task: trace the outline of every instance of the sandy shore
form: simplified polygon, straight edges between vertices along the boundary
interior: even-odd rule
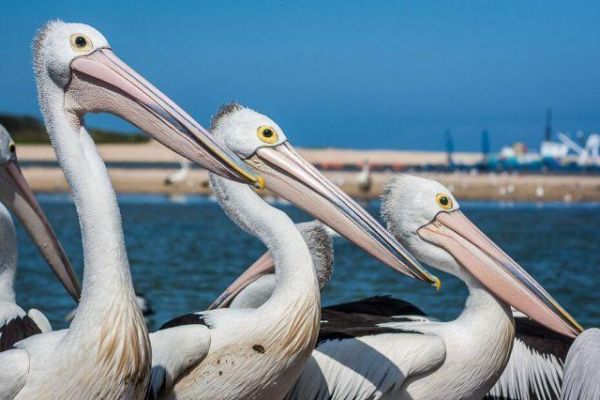
[[[524,175],[488,173],[484,174],[460,173],[419,173],[419,175],[435,179],[447,185],[458,198],[478,200],[534,201],[600,201],[600,176]],[[107,163],[156,163],[154,168],[109,168],[117,192],[130,193],[200,194],[210,194],[207,172],[193,169],[185,181],[175,185],[166,185],[163,180],[177,169],[169,168],[180,160],[178,156],[156,143],[131,145],[99,145],[100,152]],[[408,167],[427,163],[442,164],[446,159],[446,154],[441,152],[362,151],[332,149],[300,149],[301,154],[310,162],[325,165],[351,164],[360,165],[367,159],[373,164],[390,164]],[[55,167],[38,167],[35,163],[53,163],[55,159],[51,146],[21,145],[18,149],[19,159],[25,164],[33,162],[32,166],[23,168],[26,177],[36,192],[62,192],[68,190],[62,171]],[[372,173],[372,187],[367,192],[358,188],[358,172],[326,171],[327,176],[353,196],[363,198],[374,198],[380,196],[384,186],[396,174],[389,172]],[[474,153],[457,153],[454,158],[456,162],[477,162],[480,156]]]
[[[426,163],[439,164],[446,162],[446,154],[442,152],[418,152],[375,150],[360,150],[325,148],[323,149],[299,149],[304,158],[311,163],[325,163],[354,164],[361,165],[366,159],[372,163],[391,164],[418,165]],[[97,146],[105,162],[155,162],[160,163],[177,162],[181,157],[154,141],[144,144],[103,144]],[[55,161],[55,156],[51,146],[43,145],[19,145],[18,150],[19,159],[23,161]],[[480,160],[480,155],[476,153],[454,153],[455,163],[472,163]]]

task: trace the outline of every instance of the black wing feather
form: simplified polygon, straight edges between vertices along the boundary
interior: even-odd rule
[[[409,333],[420,334],[420,332],[393,327],[382,327],[381,324],[393,322],[401,322],[406,320],[402,317],[413,316],[427,316],[424,312],[408,302],[387,296],[377,296],[352,302],[329,306],[322,309],[322,320],[317,345],[329,340],[337,340],[388,333]]]
[[[41,333],[40,329],[34,321],[28,316],[26,315],[22,317],[17,317],[9,321],[0,327],[0,352],[11,349],[13,348],[14,344],[31,336]]]
[[[355,301],[324,307],[322,311],[329,310],[338,311],[348,313],[358,313],[384,317],[403,316],[410,315],[427,316],[421,309],[408,302],[388,296],[376,296]]]
[[[187,314],[175,318],[167,322],[160,327],[159,330],[162,330],[180,326],[189,325],[196,325],[194,324],[204,325],[210,327],[202,314],[191,313]]]
[[[526,344],[539,353],[544,354],[551,354],[555,356],[564,363],[567,354],[574,340],[574,339],[555,332],[551,330],[531,319],[526,317],[515,316],[516,338],[520,339]]]

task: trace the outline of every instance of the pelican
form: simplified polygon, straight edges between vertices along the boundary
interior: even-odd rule
[[[233,179],[261,186],[259,177],[167,97],[115,56],[104,36],[88,25],[55,21],[43,26],[33,43],[34,68],[42,112],[59,163],[66,175],[80,221],[84,259],[83,287],[78,312],[67,330],[35,335],[16,344],[16,349],[0,353],[0,399],[141,399],[145,397],[151,372],[151,352],[147,329],[136,303],[124,241],[119,209],[107,169],[83,123],[87,112],[108,112],[125,119],[173,150],[212,171]]]
[[[567,356],[565,365],[562,395],[561,400],[596,400],[600,398],[600,371],[599,367],[600,357],[600,329],[596,328],[592,328],[585,331],[577,338],[571,347]]]
[[[291,392],[289,398],[369,399],[373,398],[424,399],[482,398],[492,387],[502,372],[511,352],[515,331],[511,305],[525,312],[543,325],[564,335],[574,337],[581,328],[531,277],[483,234],[460,212],[458,203],[445,187],[434,181],[402,175],[389,186],[384,197],[383,210],[392,233],[422,261],[459,277],[468,285],[470,294],[463,312],[457,320],[443,323],[427,318],[418,308],[396,299],[380,297],[324,308],[318,344],[300,379]],[[270,269],[267,262],[262,261],[260,267],[232,286],[219,298],[228,301],[245,285]]]
[[[11,209],[23,225],[49,265],[65,284],[65,288],[77,302],[80,294],[80,286],[67,257],[48,221],[21,172],[17,159],[15,144],[4,127],[0,125],[0,315],[0,352],[13,348],[14,344],[32,335],[53,330],[45,314],[36,309],[32,309],[26,312],[15,303],[16,297],[13,285],[17,267],[17,239],[13,221],[5,205]]]
[[[560,398],[563,378],[563,366],[573,338],[559,334],[538,323],[515,309],[511,309],[515,324],[515,338],[510,358],[501,376],[486,396],[487,400],[527,400],[531,399],[548,400]],[[275,288],[274,261],[269,251],[267,251],[225,290],[208,309],[225,308],[257,308],[269,298]],[[333,272],[333,249],[331,240],[335,232],[325,228],[317,220],[297,225],[310,249],[321,290],[328,284]],[[325,320],[330,313],[342,312],[364,312],[360,310],[391,316],[401,313],[405,319],[410,312],[410,318],[433,320],[415,306],[388,296],[378,296],[322,308]]]
[[[199,399],[282,398],[297,379],[316,342],[320,319],[320,294],[311,256],[304,240],[291,219],[283,212],[269,205],[247,185],[228,181],[211,173],[211,182],[218,201],[229,217],[243,229],[261,240],[272,252],[275,262],[277,286],[271,297],[258,309],[222,309],[189,314],[176,318],[151,335],[153,354],[152,397],[170,399]],[[365,211],[296,153],[280,127],[270,118],[235,103],[223,106],[213,119],[211,131],[223,140],[230,150],[241,157],[265,178],[265,187],[300,207],[393,268],[437,286],[439,281],[427,272]]]
[[[165,177],[164,184],[168,186],[176,185],[185,182],[188,178],[191,168],[191,162],[183,157],[179,162],[180,168],[174,172],[170,173]]]
[[[371,176],[369,160],[364,160],[362,169],[357,177],[357,182],[359,190],[364,193],[368,193],[372,186],[372,178]]]

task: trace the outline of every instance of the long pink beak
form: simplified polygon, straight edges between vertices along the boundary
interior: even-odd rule
[[[81,290],[80,285],[69,260],[64,250],[54,232],[46,216],[21,172],[17,162],[11,160],[0,166],[0,199],[19,219],[47,262],[67,291],[75,301],[79,301]]]
[[[265,177],[265,186],[271,191],[301,208],[382,262],[396,270],[414,278],[421,280],[437,288],[440,284],[439,279],[431,274],[369,214],[344,192],[325,177],[313,166],[302,158],[287,141],[274,147],[262,147],[252,156],[245,161]]]
[[[232,152],[165,95],[122,61],[109,48],[101,48],[89,54],[75,58],[71,63],[71,80],[65,91],[65,107],[79,117],[87,112],[107,112],[121,117],[139,128],[170,149],[205,168],[223,177],[262,188],[262,179]]]
[[[582,327],[545,291],[541,285],[494,243],[458,210],[450,212],[440,212],[432,222],[419,229],[418,234],[425,240],[446,250],[482,284],[498,298],[550,329],[573,338],[583,331]]]

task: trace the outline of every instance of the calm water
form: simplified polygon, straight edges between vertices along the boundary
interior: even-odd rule
[[[257,239],[240,231],[222,212],[217,204],[207,199],[193,198],[175,202],[159,196],[121,196],[120,201],[128,252],[137,289],[148,297],[156,313],[152,320],[153,329],[172,317],[188,312],[203,310],[226,285],[265,250]],[[599,249],[600,205],[546,206],[526,205],[510,206],[493,203],[468,203],[461,206],[472,220],[529,271],[585,326],[600,324],[600,295],[597,290],[600,280],[600,253]],[[335,239],[335,278],[323,294],[323,303],[327,304],[379,294],[392,294],[413,302],[432,315],[445,319],[455,317],[464,303],[466,290],[460,281],[442,273],[443,287],[438,293],[424,285],[394,272],[369,258],[365,253],[341,239]],[[35,307],[44,311],[55,327],[65,327],[63,318],[74,305],[59,285],[25,234],[19,227],[20,258],[17,285],[18,300],[24,308]],[[82,260],[79,227],[73,204],[66,195],[41,195],[41,202],[80,275]],[[306,216],[292,207],[283,206],[297,221],[306,220]],[[367,208],[375,215],[378,211],[378,204],[374,203]]]

